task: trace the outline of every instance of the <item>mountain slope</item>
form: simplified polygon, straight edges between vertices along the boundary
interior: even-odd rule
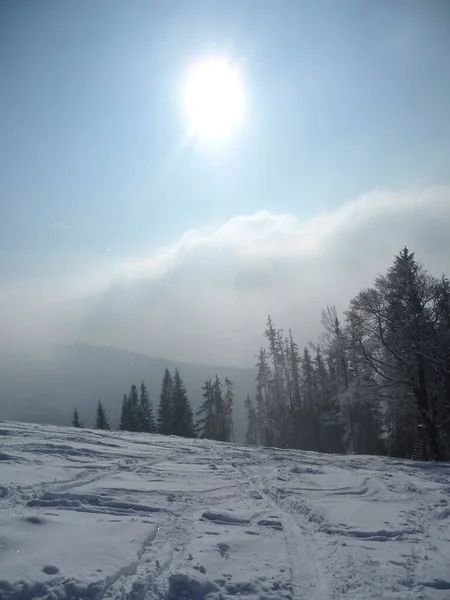
[[[5,356],[0,361],[0,418],[5,419],[64,425],[69,423],[74,406],[78,407],[81,418],[88,426],[93,424],[97,400],[101,398],[113,426],[118,426],[122,397],[134,381],[139,384],[142,379],[147,383],[154,407],[159,403],[160,386],[165,367],[173,368],[177,365],[185,382],[194,411],[201,403],[201,386],[204,380],[217,374],[223,380],[227,376],[235,383],[235,419],[236,439],[243,442],[245,434],[245,420],[244,401],[248,392],[253,394],[255,373],[252,369],[179,363],[161,358],[153,358],[113,348],[93,346],[84,344],[58,346],[56,352],[50,356],[25,360],[21,357],[9,358]]]
[[[229,600],[240,597],[249,600],[365,600],[374,599],[447,600],[450,592],[448,561],[450,550],[449,466],[360,456],[342,457],[312,453],[235,446],[200,440],[0,422],[0,597],[5,600],[59,599],[102,600]]]

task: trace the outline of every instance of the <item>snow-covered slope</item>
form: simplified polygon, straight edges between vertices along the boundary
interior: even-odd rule
[[[0,426],[0,599],[27,600],[34,597],[55,600],[82,598],[198,600],[242,598],[259,600],[404,599],[450,599],[450,468],[446,466],[358,456],[341,457],[302,452],[241,447],[204,441],[2,422]]]

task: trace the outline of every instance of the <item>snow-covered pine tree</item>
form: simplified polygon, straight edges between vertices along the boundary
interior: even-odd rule
[[[155,433],[155,426],[153,414],[153,410],[147,386],[145,384],[142,380],[140,388],[139,404],[138,409],[139,419],[139,430],[143,432],[150,433]]]
[[[160,396],[160,400],[158,408],[157,429],[158,433],[165,435],[169,435],[173,433],[173,421],[172,398],[173,379],[170,370],[166,367],[162,380]]]
[[[73,412],[72,419],[72,426],[76,428],[82,428],[82,424],[80,420],[78,411],[76,407],[75,407]]]
[[[107,417],[106,412],[100,400],[98,400],[98,403],[96,413],[96,420],[95,425],[96,429],[109,430],[110,426]]]
[[[175,435],[188,438],[195,437],[195,430],[193,420],[193,413],[187,394],[185,386],[178,369],[176,368],[174,373],[171,398],[171,403],[173,423],[172,432]]]

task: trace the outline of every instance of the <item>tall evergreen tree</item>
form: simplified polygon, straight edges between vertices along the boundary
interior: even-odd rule
[[[234,433],[233,412],[234,398],[233,383],[226,376],[225,381],[225,395],[223,400],[224,406],[225,441],[230,442],[235,442]]]
[[[293,338],[292,332],[290,328],[289,333],[289,346],[288,357],[290,365],[292,396],[292,403],[291,407],[299,408],[302,406],[301,389],[300,366],[301,362],[299,354],[299,349]]]
[[[181,437],[195,437],[195,430],[193,420],[193,415],[191,407],[184,384],[178,369],[175,369],[172,388],[171,403],[173,424],[172,431],[173,434]]]
[[[347,340],[339,320],[335,306],[322,310],[321,322],[324,330],[320,337],[321,347],[325,355],[328,368],[326,403],[323,407],[325,411],[322,416],[322,421],[326,422],[324,435],[329,444],[330,451],[337,452],[354,451],[356,441],[355,437],[356,433],[354,421],[354,411],[352,407],[353,398],[349,390],[347,347]]]
[[[212,386],[213,402],[214,410],[216,417],[216,435],[215,439],[219,441],[227,441],[226,436],[225,408],[224,404],[224,400],[222,390],[222,384],[216,373]]]
[[[96,412],[96,429],[109,430],[110,426],[107,417],[106,412],[103,406],[101,401],[99,399]]]
[[[76,428],[82,428],[82,424],[80,420],[78,411],[76,407],[74,408],[72,419],[72,426]]]
[[[217,416],[215,408],[215,401],[213,384],[210,378],[203,383],[202,389],[204,401],[200,407],[196,414],[198,418],[196,425],[196,430],[199,437],[209,439],[218,440],[218,427]]]
[[[282,447],[288,444],[288,418],[287,409],[288,407],[285,378],[287,370],[284,351],[283,334],[281,330],[276,330],[269,314],[266,324],[265,336],[268,342],[269,348],[269,354],[272,364],[272,376],[269,380],[269,385],[271,402],[269,406],[269,413],[275,438],[275,444]]]
[[[141,383],[140,390],[139,405],[138,409],[139,417],[139,430],[143,432],[151,433],[155,433],[155,425],[154,421],[152,404],[151,403],[148,390],[143,380]]]
[[[165,435],[169,435],[173,433],[173,421],[172,398],[172,393],[173,381],[172,374],[166,366],[163,377],[160,396],[160,401],[158,409],[157,428],[158,433]]]
[[[302,404],[300,410],[296,411],[295,418],[295,438],[294,443],[296,448],[316,451],[321,450],[321,442],[322,436],[320,419],[317,404],[319,393],[317,371],[309,349],[305,346],[300,362],[300,395],[302,399]]]
[[[270,383],[272,375],[268,359],[267,351],[262,347],[257,358],[256,369],[257,367],[256,386],[256,408],[258,436],[261,445],[271,446],[275,444],[275,434],[272,422],[272,398],[270,392]]]
[[[132,419],[130,401],[128,395],[124,394],[122,402],[121,413],[120,426],[120,430],[131,431],[132,429]]]
[[[233,441],[233,384],[227,377],[225,380],[226,391],[224,396],[221,382],[216,374],[214,382],[210,379],[205,381],[202,387],[204,401],[197,413],[199,419],[196,426],[196,429],[200,437],[228,442]]]
[[[303,352],[303,356],[301,361],[302,381],[302,386],[301,395],[303,399],[303,406],[309,409],[313,409],[317,395],[317,379],[316,381],[314,366],[309,349],[305,347]]]
[[[246,443],[250,445],[257,445],[258,441],[257,416],[252,400],[248,394],[244,405],[247,411],[247,424],[246,439]]]
[[[129,409],[130,427],[130,431],[136,432],[141,430],[140,422],[139,399],[139,392],[136,384],[133,383],[130,388],[128,399],[129,401]]]

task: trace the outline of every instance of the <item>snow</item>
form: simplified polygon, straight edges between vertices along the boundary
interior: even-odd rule
[[[333,600],[337,599],[442,600],[450,598],[450,465],[419,463],[377,457],[325,455],[296,451],[242,447],[200,440],[2,422],[0,426],[0,600],[128,599],[133,600],[228,600],[241,597],[250,600]]]

